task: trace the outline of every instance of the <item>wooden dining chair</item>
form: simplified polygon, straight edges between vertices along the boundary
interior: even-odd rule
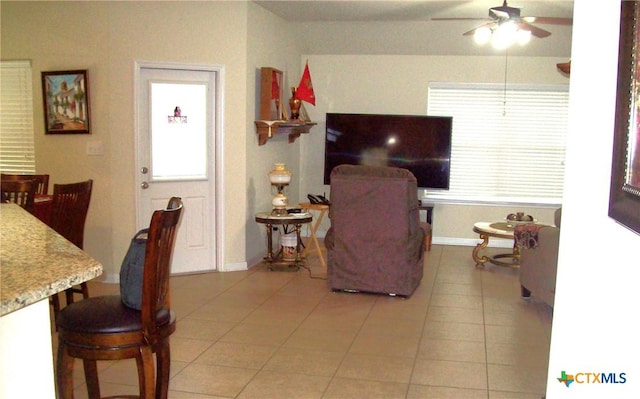
[[[53,197],[52,212],[49,224],[51,228],[81,249],[83,248],[85,224],[91,197],[93,179],[81,182],[66,184],[54,184],[53,189]],[[74,302],[74,293],[80,293],[85,299],[89,297],[89,292],[87,282],[82,282],[79,287],[73,287],[65,290],[67,305]],[[58,294],[54,294],[51,299],[55,315],[59,312],[60,307]]]
[[[36,182],[32,180],[1,180],[0,187],[2,202],[9,202],[16,203],[32,214],[34,210],[34,203],[36,188]]]
[[[74,358],[82,359],[89,398],[96,399],[100,397],[100,390],[96,360],[136,359],[140,395],[135,397],[146,399],[158,398],[165,399],[168,395],[170,364],[170,349],[169,338],[176,328],[176,319],[169,302],[169,282],[171,261],[178,224],[183,208],[182,201],[175,201],[173,209],[157,210],[152,215],[145,252],[142,288],[142,309],[138,310],[125,306],[119,295],[94,297],[73,303],[61,310],[56,321],[58,332],[58,345],[56,375],[58,399],[73,399],[73,372]],[[154,366],[154,352],[156,359]]]
[[[36,194],[41,195],[48,195],[49,179],[49,174],[16,174],[2,173],[0,176],[0,180],[35,180],[37,183]]]

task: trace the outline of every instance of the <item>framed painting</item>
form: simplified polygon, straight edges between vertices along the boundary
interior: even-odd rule
[[[45,134],[90,134],[89,88],[87,70],[72,70],[69,71],[42,72],[42,85],[45,127]]]
[[[609,216],[636,233],[640,235],[640,58],[638,52],[640,41],[640,31],[638,25],[638,19],[640,15],[640,3],[635,1],[622,1],[621,8],[617,94],[615,117],[611,184],[609,206]]]

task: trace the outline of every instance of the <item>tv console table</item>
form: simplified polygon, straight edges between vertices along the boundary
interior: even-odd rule
[[[435,204],[426,202],[420,200],[419,205],[419,209],[421,210],[425,210],[426,212],[426,222],[431,225],[432,225],[432,215]]]

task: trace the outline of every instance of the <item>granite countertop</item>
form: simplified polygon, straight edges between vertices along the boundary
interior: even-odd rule
[[[101,264],[16,204],[0,204],[0,316],[13,312],[73,286],[92,279],[102,274],[103,268]]]

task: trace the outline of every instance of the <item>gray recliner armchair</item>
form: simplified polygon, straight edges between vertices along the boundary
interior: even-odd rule
[[[331,204],[329,212],[331,225],[325,238],[328,256],[327,276],[330,289],[411,296],[422,280],[425,248],[425,230],[420,224],[416,180],[410,171],[401,168],[345,165],[341,165],[333,169],[331,176]]]
[[[522,297],[527,298],[534,296],[553,307],[554,303],[558,256],[561,214],[561,208],[555,211],[554,220],[555,226],[532,224],[519,225],[515,227],[514,236],[520,252],[520,280]]]

